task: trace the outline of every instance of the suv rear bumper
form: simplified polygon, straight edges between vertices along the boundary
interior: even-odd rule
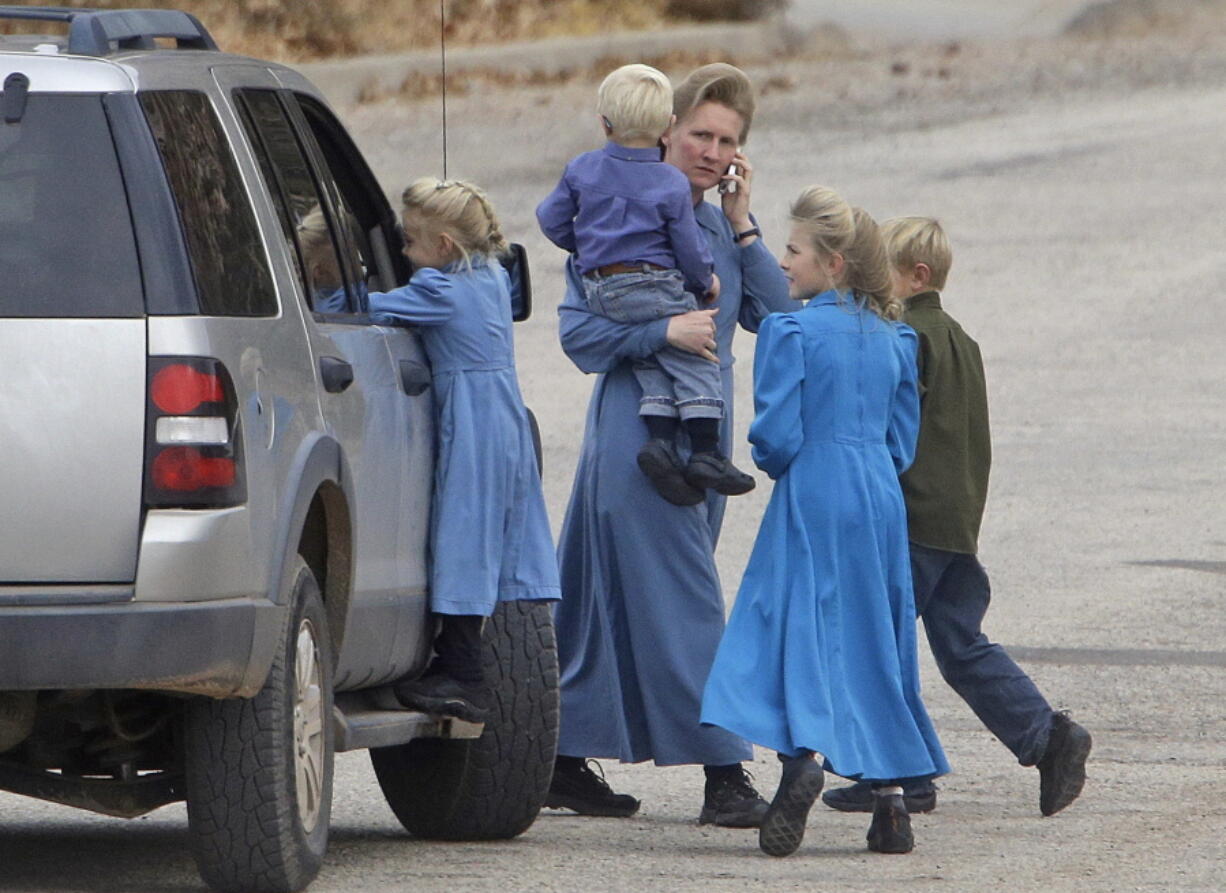
[[[221,697],[253,694],[262,680],[252,680],[251,657],[269,653],[266,643],[276,640],[283,610],[265,599],[230,599],[217,601],[184,603],[142,603],[0,607],[0,690],[63,689],[142,689],[172,691]]]

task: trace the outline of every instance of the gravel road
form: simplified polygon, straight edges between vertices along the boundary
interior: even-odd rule
[[[756,164],[755,203],[771,248],[780,248],[787,202],[807,183],[830,184],[880,218],[901,213],[936,214],[949,230],[956,256],[945,304],[983,346],[993,414],[996,463],[981,552],[997,591],[988,633],[1010,646],[1056,707],[1067,707],[1096,737],[1084,798],[1055,818],[1039,817],[1037,772],[1019,767],[924,661],[925,694],[955,770],[942,782],[938,811],[916,818],[917,850],[906,858],[873,857],[864,850],[865,818],[815,809],[801,852],[783,861],[760,855],[753,833],[698,827],[699,769],[605,765],[613,785],[643,798],[643,812],[629,820],[595,820],[546,813],[521,839],[500,844],[425,844],[407,838],[383,803],[364,753],[339,757],[332,853],[313,891],[833,890],[1188,891],[1221,889],[1226,794],[1226,611],[1226,513],[1221,456],[1226,455],[1226,337],[1218,310],[1225,310],[1226,30],[1200,27],[1125,40],[1034,39],[893,46],[862,41],[833,56],[781,60],[751,70],[765,94],[748,149]],[[561,522],[591,382],[566,362],[555,341],[562,255],[537,236],[531,212],[571,155],[596,144],[591,83],[481,91],[450,99],[449,173],[486,183],[512,237],[526,243],[534,262],[537,314],[517,330],[521,381],[544,431],[547,499],[556,529]],[[184,812],[174,806],[127,824],[0,794],[0,891],[195,891],[201,889],[186,849]],[[341,109],[390,194],[414,175],[439,172],[438,108],[427,102],[385,103]],[[728,600],[732,598],[770,488],[731,501],[719,558]],[[752,336],[741,335],[737,413],[742,436],[748,420]],[[753,769],[768,797],[779,777],[772,754],[760,753]]]

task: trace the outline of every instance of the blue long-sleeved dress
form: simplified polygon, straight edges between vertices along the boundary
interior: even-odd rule
[[[490,616],[498,600],[557,599],[560,594],[557,565],[527,413],[520,392],[515,369],[508,276],[499,263],[476,263],[472,268],[418,269],[407,285],[389,292],[369,295],[371,315],[376,324],[417,324],[432,369],[435,398],[437,453],[431,520],[431,610],[440,613]]]
[[[753,757],[749,744],[727,731],[699,726],[700,694],[724,626],[724,605],[713,554],[723,514],[724,498],[714,495],[698,506],[678,507],[663,500],[638,468],[634,459],[647,434],[638,413],[640,390],[628,360],[650,354],[665,345],[668,319],[641,325],[623,325],[588,312],[573,268],[569,269],[567,297],[559,309],[561,346],[582,371],[599,373],[589,405],[582,449],[559,545],[563,598],[555,611],[561,671],[561,728],[559,750],[563,755],[615,758],[628,762],[652,760],[660,764],[729,764]],[[732,435],[732,338],[738,323],[753,332],[769,312],[794,308],[778,264],[760,240],[744,248],[735,244],[726,218],[718,207],[702,202],[694,211],[710,247],[721,286],[716,325],[726,411],[721,436],[726,449]]]
[[[916,649],[916,628],[904,502],[897,476],[913,461],[919,418],[915,333],[907,327],[886,322],[848,296],[829,291],[814,298],[803,310],[769,317],[760,328],[754,367],[755,418],[750,429],[754,460],[776,483],[704,694],[702,720],[790,756],[802,748],[824,754],[829,770],[844,776],[877,780],[929,777],[948,771],[947,762],[920,697]]]

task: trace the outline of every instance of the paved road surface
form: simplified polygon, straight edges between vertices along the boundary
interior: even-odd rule
[[[890,59],[779,63],[755,75],[770,84],[750,147],[760,171],[755,200],[770,245],[778,248],[787,201],[807,182],[827,182],[879,216],[932,212],[945,220],[956,251],[947,304],[982,344],[989,374],[997,456],[982,552],[998,594],[989,631],[1011,645],[1056,706],[1067,706],[1096,735],[1090,782],[1083,799],[1057,818],[1038,817],[1036,772],[1018,767],[924,662],[926,696],[956,771],[943,781],[938,812],[916,820],[917,851],[906,858],[870,857],[863,848],[864,819],[816,810],[800,854],[782,861],[761,856],[752,833],[697,827],[701,783],[698,769],[606,766],[614,785],[644,798],[643,813],[627,821],[545,815],[519,840],[491,845],[429,845],[406,838],[384,805],[363,753],[339,757],[332,850],[314,891],[834,890],[1221,890],[1226,682],[1226,501],[1223,486],[1226,426],[1224,326],[1226,89],[1220,63],[1172,54],[1168,74],[1146,52],[1124,59],[1120,77],[1070,67],[1067,47],[1032,65],[1023,46],[1002,75],[995,56],[944,60],[921,48],[909,56],[910,75],[889,75]],[[555,526],[560,524],[590,382],[567,363],[555,346],[560,255],[535,235],[530,214],[569,156],[592,144],[589,85],[457,96],[452,105],[451,173],[488,183],[511,235],[528,243],[535,265],[537,314],[517,332],[524,390],[541,419],[546,450],[546,488]],[[125,823],[0,794],[0,890],[165,892],[201,890],[186,850],[184,811],[177,806]],[[415,174],[437,171],[437,111],[431,104],[387,105],[345,111],[390,193]],[[768,493],[765,486],[731,507],[719,556],[730,600]],[[739,428],[747,423],[750,337],[741,336]],[[753,769],[768,794],[779,777],[772,755],[761,753]]]
[[[997,0],[856,0],[791,0],[788,16],[801,25],[830,22],[855,31],[870,31],[890,37],[956,38],[973,37],[1049,36],[1057,34],[1072,15],[1087,5],[1086,0],[1013,0],[1005,4]]]

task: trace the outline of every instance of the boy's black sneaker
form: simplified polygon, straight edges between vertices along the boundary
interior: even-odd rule
[[[628,817],[637,812],[641,804],[639,800],[629,795],[616,793],[611,790],[598,763],[594,759],[575,763],[571,761],[555,763],[551,784],[544,803],[544,807],[569,809],[581,815],[609,817]]]
[[[759,833],[759,847],[765,854],[778,857],[788,856],[798,848],[804,836],[807,817],[823,786],[824,772],[810,755],[785,761],[779,786],[762,822]]]
[[[675,505],[684,506],[694,506],[706,499],[704,492],[688,483],[684,474],[684,468],[673,444],[665,440],[653,438],[642,447],[637,456],[637,463],[640,469],[649,479],[659,494],[667,501]]]
[[[889,854],[906,854],[914,849],[914,838],[908,813],[904,804],[903,797],[895,794],[882,796],[874,795],[875,801],[872,820],[867,835],[867,844],[870,851]]]
[[[711,489],[723,495],[741,495],[754,489],[756,483],[754,477],[737,469],[729,459],[718,453],[708,452],[699,452],[692,455],[684,471],[684,478],[693,487],[701,489]]]
[[[838,811],[870,813],[874,811],[875,797],[870,783],[861,781],[845,787],[828,790],[822,794],[822,800],[825,805]],[[929,781],[903,785],[903,802],[909,814],[932,812],[936,805],[936,786]]]
[[[437,670],[428,669],[419,679],[396,683],[392,689],[398,701],[405,707],[433,715],[457,718],[472,723],[485,723],[488,711],[486,705],[487,696],[485,684],[463,682]]]
[[[754,787],[751,775],[742,767],[738,767],[738,772],[705,781],[704,803],[699,816],[699,824],[714,824],[721,827],[744,828],[760,827],[769,806]]]
[[[1080,795],[1086,779],[1085,766],[1092,744],[1091,735],[1087,730],[1074,721],[1064,711],[1053,715],[1052,725],[1046,750],[1037,765],[1040,775],[1040,810],[1043,816],[1051,816],[1071,804]]]

